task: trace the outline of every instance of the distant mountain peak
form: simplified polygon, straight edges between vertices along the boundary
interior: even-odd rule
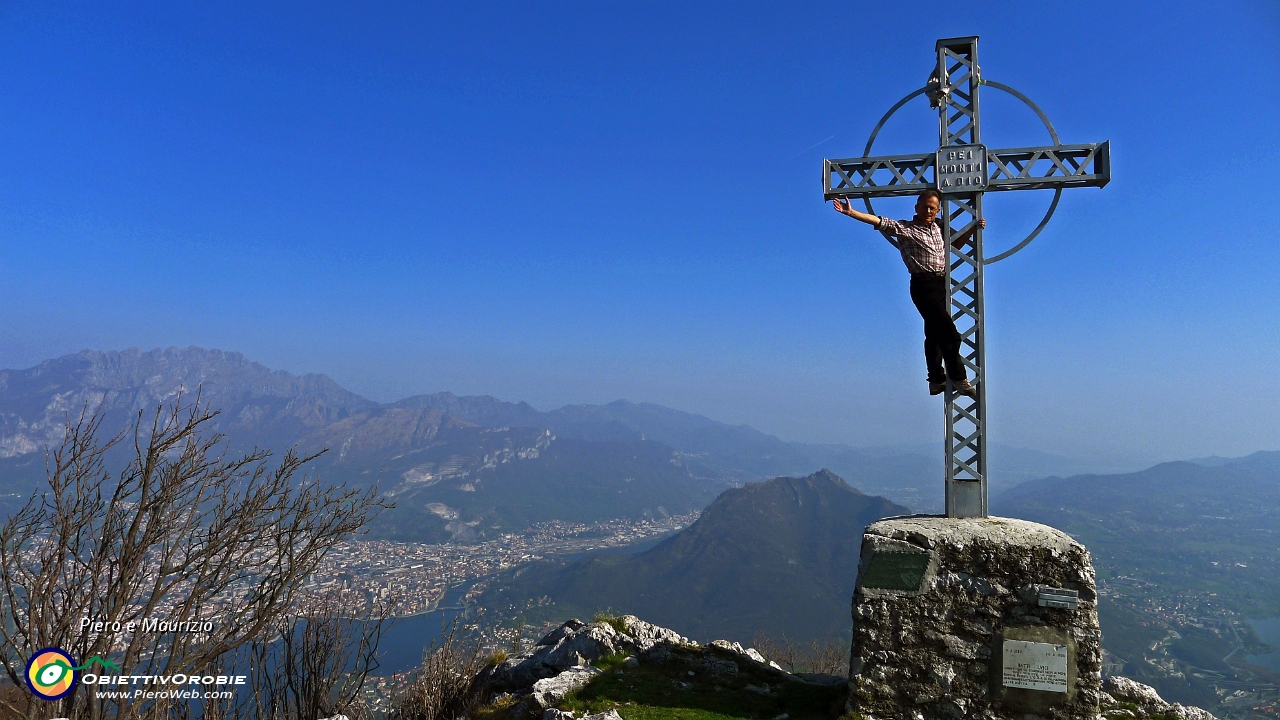
[[[147,351],[134,347],[118,351],[83,350],[77,353],[43,361],[29,370],[0,370],[0,393],[8,388],[9,383],[33,376],[47,377],[52,373],[65,372],[82,382],[113,389],[147,383],[162,384],[171,380],[182,381],[184,389],[193,390],[205,379],[232,377],[263,379],[285,384],[293,383],[323,389],[336,395],[345,395],[354,404],[375,404],[342,388],[334,381],[324,374],[308,374],[297,376],[282,370],[274,370],[248,358],[240,352],[189,346],[185,348],[157,348]]]
[[[857,491],[827,469],[802,477],[782,477],[723,491],[693,524],[642,554],[630,556],[593,556],[565,565],[548,564],[519,577],[496,582],[485,599],[490,606],[523,606],[532,598],[549,597],[558,612],[587,612],[603,607],[660,618],[659,622],[680,625],[698,637],[734,637],[747,641],[758,631],[799,640],[845,635],[848,631],[848,600],[853,590],[863,529],[871,522],[910,511],[881,497],[867,496]]]
[[[317,374],[297,376],[253,362],[241,353],[196,347],[143,350],[134,347],[119,351],[87,350],[43,362],[29,369],[0,371],[0,457],[14,457],[59,444],[67,417],[86,409],[104,415],[104,432],[112,433],[130,423],[138,412],[147,413],[183,394],[188,403],[199,397],[204,405],[221,412],[214,425],[220,432],[253,436],[249,443],[267,446],[290,446],[309,429],[319,427],[351,414],[378,407],[376,403],[344,389],[329,377]]]

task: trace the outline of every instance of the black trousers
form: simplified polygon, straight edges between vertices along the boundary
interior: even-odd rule
[[[961,337],[947,307],[946,282],[945,276],[928,273],[912,273],[910,285],[910,295],[924,321],[925,342],[924,347],[929,383],[943,383],[949,377],[955,382],[966,378],[965,368],[960,355]]]

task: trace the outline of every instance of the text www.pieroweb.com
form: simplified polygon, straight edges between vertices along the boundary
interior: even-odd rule
[[[140,687],[128,690],[101,690],[97,691],[97,697],[105,699],[174,699],[197,700],[215,700],[232,699],[235,691],[229,690],[212,690],[208,691],[182,690],[147,690]]]

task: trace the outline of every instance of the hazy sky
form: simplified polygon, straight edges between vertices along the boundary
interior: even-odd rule
[[[941,400],[926,395],[920,326],[897,253],[873,230],[835,214],[821,199],[821,158],[858,155],[878,117],[927,78],[937,37],[979,34],[983,75],[1021,90],[1042,105],[1066,143],[1112,141],[1113,179],[1108,188],[1066,191],[1054,222],[1027,250],[987,271],[991,424],[994,441],[1080,457],[1141,461],[1280,448],[1280,91],[1280,4],[1264,0],[1229,3],[974,3],[964,19],[949,19],[951,3],[402,3],[166,3],[4,4],[0,10],[0,367],[23,367],[76,350],[198,345],[240,351],[273,368],[325,374],[378,401],[440,390],[528,401],[538,408],[626,399],[659,403],[801,440],[877,445],[941,439]],[[992,148],[1049,142],[1031,112],[990,88],[983,91],[983,141]],[[1006,248],[1036,225],[1048,192],[988,195],[988,247]],[[876,152],[924,152],[937,146],[937,116],[918,98],[886,128]],[[906,202],[879,204],[884,215],[910,216]]]

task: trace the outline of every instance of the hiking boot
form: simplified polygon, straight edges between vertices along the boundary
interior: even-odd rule
[[[977,388],[966,379],[956,381],[952,381],[953,385],[953,393],[976,399],[978,398]]]
[[[945,382],[929,382],[929,395],[938,395],[944,392],[946,388],[946,383]]]

